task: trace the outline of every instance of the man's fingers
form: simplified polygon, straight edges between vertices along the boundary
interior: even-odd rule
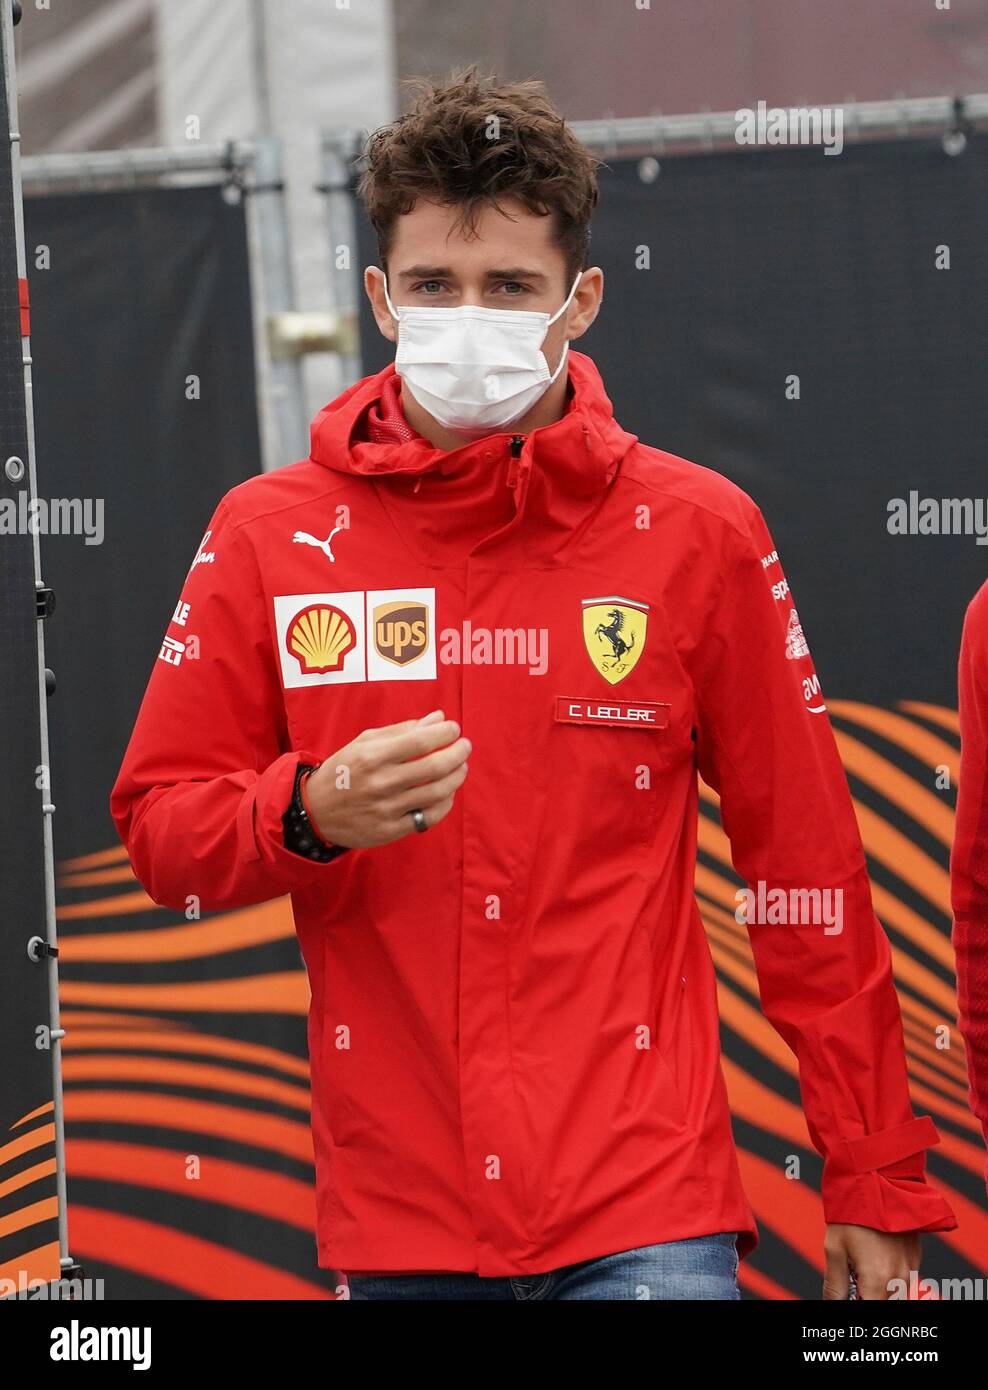
[[[392,735],[422,725],[431,725],[444,719],[443,711],[435,710],[420,718],[412,718],[390,725],[365,729],[352,741],[356,743],[381,735]]]
[[[455,742],[422,757],[379,770],[378,775],[381,780],[381,792],[384,797],[400,796],[404,792],[422,786],[427,786],[447,777],[463,764],[472,750],[471,741],[460,737]]]
[[[845,1300],[849,1297],[850,1287],[850,1274],[846,1253],[843,1248],[829,1249],[825,1247],[825,1272],[822,1296],[824,1300]]]
[[[451,795],[424,808],[417,807],[412,809],[422,809],[427,829],[432,828],[442,820],[447,815],[454,805],[455,797]],[[395,828],[395,838],[401,838],[402,832],[414,834],[418,832],[410,813],[406,813],[398,822]]]
[[[857,1299],[868,1301],[882,1301],[889,1299],[889,1292],[887,1286],[881,1279],[866,1274],[857,1276]]]
[[[468,766],[466,762],[460,762],[446,775],[421,786],[417,786],[406,790],[388,806],[388,813],[399,819],[414,809],[427,809],[439,802],[453,797],[466,778]]]
[[[421,757],[455,741],[460,735],[460,726],[456,721],[443,719],[428,724],[421,721],[415,721],[412,726],[393,732],[387,729],[378,731],[365,753],[374,765],[397,764]]]

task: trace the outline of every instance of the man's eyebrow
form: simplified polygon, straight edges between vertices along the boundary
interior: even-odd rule
[[[512,280],[527,280],[544,281],[547,277],[536,270],[522,267],[511,267],[504,269],[493,269],[487,272],[487,279]]]
[[[399,272],[399,278],[411,279],[418,278],[442,278],[451,276],[453,271],[448,267],[440,267],[424,265],[417,265]]]
[[[492,269],[487,272],[485,278],[489,280],[522,280],[545,281],[547,277],[539,271],[522,267],[510,267],[502,269]],[[416,265],[399,272],[399,278],[405,279],[455,278],[450,267],[423,265]]]

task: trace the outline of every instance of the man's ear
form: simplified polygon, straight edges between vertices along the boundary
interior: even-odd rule
[[[573,341],[584,335],[596,318],[601,306],[603,295],[603,271],[598,267],[591,267],[584,271],[567,315],[567,337]]]
[[[397,326],[387,306],[385,295],[385,273],[377,267],[370,266],[364,270],[364,286],[378,327],[383,336],[393,343],[397,341]]]

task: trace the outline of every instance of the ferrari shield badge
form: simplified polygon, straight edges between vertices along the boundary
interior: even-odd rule
[[[582,600],[584,642],[593,665],[610,684],[617,684],[633,669],[640,657],[646,640],[648,605],[618,597],[613,596]]]

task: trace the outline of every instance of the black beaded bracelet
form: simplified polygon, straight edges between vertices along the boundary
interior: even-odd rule
[[[317,765],[300,763],[296,771],[291,802],[282,818],[283,828],[283,842],[286,849],[303,857],[316,862],[328,862],[345,853],[349,847],[324,844],[315,832],[305,808],[301,793],[301,782],[306,773],[314,771]]]

